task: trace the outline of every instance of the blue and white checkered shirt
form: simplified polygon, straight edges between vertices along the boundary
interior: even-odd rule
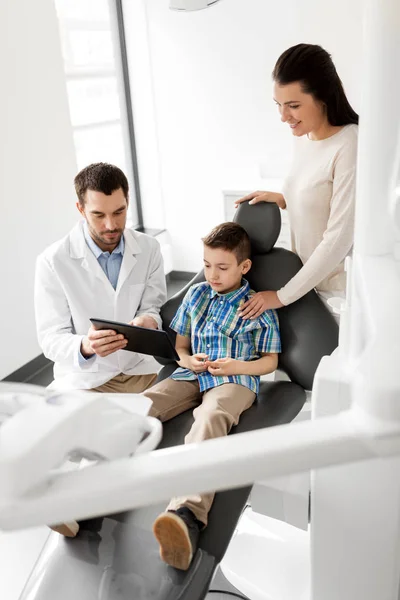
[[[254,320],[248,319],[244,320],[238,316],[239,308],[254,293],[246,280],[242,280],[242,287],[226,294],[219,294],[206,282],[193,285],[186,294],[170,326],[175,331],[180,335],[191,338],[192,354],[203,353],[208,355],[210,361],[227,357],[246,361],[258,359],[261,353],[279,353],[281,348],[278,317],[275,310],[267,310]],[[260,377],[249,375],[215,376],[206,371],[196,374],[189,369],[179,368],[170,376],[175,380],[199,380],[200,392],[227,383],[235,383],[248,388],[258,394]]]

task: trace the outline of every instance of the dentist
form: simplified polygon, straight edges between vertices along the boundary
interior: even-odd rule
[[[152,357],[125,351],[126,340],[114,331],[93,329],[89,319],[93,317],[116,321],[129,322],[135,325],[152,328],[161,327],[160,308],[166,299],[166,286],[160,247],[154,238],[126,227],[129,192],[127,178],[119,168],[110,164],[96,163],[85,168],[74,178],[75,188],[78,198],[77,207],[83,218],[63,239],[51,245],[37,259],[35,279],[35,310],[38,340],[45,356],[54,362],[54,381],[50,386],[56,389],[89,389],[100,392],[141,393],[155,381],[159,365]]]

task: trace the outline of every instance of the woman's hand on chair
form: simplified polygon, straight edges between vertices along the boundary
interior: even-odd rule
[[[259,292],[254,295],[240,307],[239,316],[245,319],[254,319],[261,315],[266,310],[280,308],[284,306],[279,299],[276,291],[262,291],[264,292]]]
[[[241,198],[236,200],[234,205],[236,209],[241,203],[248,201],[252,205],[257,203],[262,202],[276,203],[282,209],[286,208],[286,203],[284,197],[281,193],[276,192],[264,191],[255,191]]]

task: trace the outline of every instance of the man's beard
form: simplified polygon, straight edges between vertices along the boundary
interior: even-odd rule
[[[100,242],[103,244],[116,247],[119,243],[123,234],[123,230],[119,229],[100,233],[97,232],[91,228],[89,228],[89,230],[91,234],[95,241]],[[118,233],[119,237],[112,240],[106,238],[104,234],[112,234],[114,233]]]

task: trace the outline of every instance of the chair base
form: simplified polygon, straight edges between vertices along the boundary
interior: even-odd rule
[[[236,532],[220,565],[223,573],[230,583],[251,600],[309,600],[311,596],[310,583],[309,533],[288,524],[254,512],[248,507],[239,522]]]

